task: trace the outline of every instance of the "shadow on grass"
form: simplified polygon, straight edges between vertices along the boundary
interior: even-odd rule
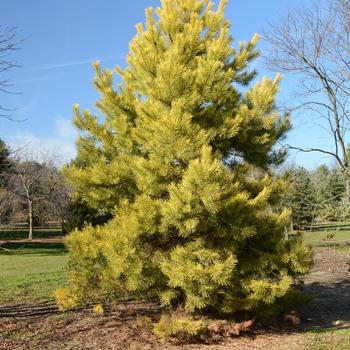
[[[49,256],[66,255],[67,251],[63,243],[59,243],[55,242],[54,243],[46,242],[37,242],[33,243],[23,242],[8,242],[10,243],[5,243],[0,246],[5,249],[1,251],[0,250],[0,254],[7,255],[32,255]]]
[[[14,240],[27,239],[28,237],[28,230],[0,230],[0,240]],[[62,230],[58,229],[34,229],[33,233],[33,237],[34,239],[41,238],[54,238],[60,236],[62,236]]]

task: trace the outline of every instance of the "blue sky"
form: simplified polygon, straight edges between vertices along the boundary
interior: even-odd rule
[[[22,66],[11,71],[9,76],[14,84],[14,90],[22,93],[17,95],[0,95],[1,104],[10,107],[17,107],[14,117],[27,120],[20,123],[0,119],[0,136],[14,146],[30,143],[34,148],[42,147],[61,156],[63,162],[74,156],[74,140],[77,134],[71,124],[72,104],[78,103],[84,108],[93,108],[97,95],[92,84],[93,74],[91,63],[98,58],[104,67],[113,67],[117,64],[124,66],[129,42],[135,34],[135,23],[144,22],[144,7],[159,5],[159,0],[131,0],[127,1],[105,0],[62,0],[58,1],[36,0],[27,1],[19,0],[11,0],[3,3],[0,15],[0,25],[7,27],[17,26],[24,41],[21,45],[21,50],[14,53],[13,57]],[[291,5],[290,0],[230,0],[226,13],[232,24],[232,33],[236,40],[247,40],[256,32],[262,32],[267,20],[273,21],[282,17]],[[325,136],[319,129],[304,124],[301,116],[293,116],[294,129],[288,136],[289,143],[302,147],[328,145]],[[289,162],[303,165],[309,168],[329,161],[319,154],[294,154],[289,157]],[[280,101],[288,100],[296,86],[295,79],[286,76],[281,86]],[[264,70],[261,58],[256,64],[261,73],[272,75]],[[307,4],[312,0],[294,0],[293,6]],[[264,43],[260,42],[260,48],[264,50]]]

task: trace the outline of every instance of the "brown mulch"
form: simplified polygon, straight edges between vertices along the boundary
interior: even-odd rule
[[[304,289],[315,298],[301,313],[301,325],[293,328],[280,328],[260,330],[254,330],[240,337],[224,338],[218,344],[186,344],[178,345],[161,343],[148,328],[138,326],[139,316],[146,316],[155,321],[159,318],[161,311],[157,305],[147,303],[132,301],[119,304],[104,315],[96,315],[87,309],[69,313],[58,313],[54,306],[48,305],[52,313],[41,315],[27,315],[28,309],[41,310],[44,306],[20,306],[3,308],[1,312],[18,311],[23,313],[22,317],[6,317],[0,318],[0,349],[101,349],[120,350],[124,349],[137,350],[173,350],[177,349],[198,350],[202,349],[209,350],[246,350],[263,349],[276,350],[280,349],[297,350],[308,349],[307,342],[308,336],[300,332],[302,329],[334,327],[345,328],[350,326],[350,279],[347,262],[349,258],[349,253],[345,251],[338,251],[327,248],[317,249],[315,256],[315,266],[309,275],[304,278]]]

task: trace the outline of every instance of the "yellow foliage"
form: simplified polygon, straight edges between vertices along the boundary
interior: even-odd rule
[[[75,198],[85,202],[100,215],[110,215],[111,219],[103,225],[88,225],[71,233],[65,241],[69,251],[70,285],[68,290],[57,290],[56,297],[61,308],[68,308],[80,303],[103,302],[125,293],[141,294],[145,297],[158,295],[163,305],[180,305],[191,314],[209,308],[230,316],[237,311],[255,311],[261,306],[271,306],[290,292],[291,278],[307,271],[310,266],[311,254],[301,241],[284,242],[284,231],[290,212],[276,207],[286,184],[270,175],[269,166],[283,161],[284,151],[275,149],[277,142],[290,127],[289,116],[280,115],[275,105],[281,77],[277,75],[275,79],[265,78],[253,85],[256,74],[248,65],[260,55],[256,47],[260,35],[255,34],[251,40],[234,45],[230,32],[230,24],[223,13],[228,0],[222,0],[216,8],[212,0],[162,0],[159,9],[146,9],[146,23],[137,25],[137,32],[130,44],[126,67],[103,70],[98,62],[94,63],[95,75],[94,83],[100,97],[96,104],[103,117],[74,105],[74,125],[82,132],[77,141],[77,158],[64,170],[75,192]],[[187,317],[163,318],[154,330],[165,338],[173,334],[196,335],[203,331],[203,321]],[[115,75],[121,84],[115,84]]]
[[[172,338],[192,338],[198,335],[202,332],[206,330],[206,323],[201,319],[195,319],[189,316],[177,316],[163,315],[158,323],[154,325],[154,333],[162,339],[164,340],[168,340]]]
[[[93,307],[93,312],[96,314],[103,315],[104,313],[104,309],[102,305],[100,304],[98,304]]]
[[[76,295],[71,293],[71,291],[67,288],[60,288],[56,290],[55,291],[55,296],[56,302],[58,306],[61,311],[66,310],[72,309],[78,306],[79,304],[78,299]]]

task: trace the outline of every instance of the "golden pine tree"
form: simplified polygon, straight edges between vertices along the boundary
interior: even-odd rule
[[[161,8],[146,10],[146,26],[137,25],[137,34],[131,43],[126,68],[102,71],[97,62],[95,85],[101,96],[97,104],[104,116],[103,122],[86,110],[82,112],[75,106],[75,125],[84,133],[77,142],[78,158],[67,171],[78,196],[97,209],[113,212],[113,218],[104,225],[73,231],[67,239],[70,259],[71,281],[68,289],[58,291],[58,303],[65,308],[80,303],[114,299],[126,292],[146,296],[156,296],[164,305],[183,306],[190,314],[211,309],[222,316],[268,308],[289,295],[293,276],[307,272],[311,262],[310,252],[300,240],[284,242],[284,229],[289,219],[289,211],[277,212],[274,208],[284,184],[269,176],[269,165],[283,160],[283,152],[276,151],[274,146],[290,127],[288,117],[281,117],[274,107],[281,77],[272,80],[267,78],[251,87],[247,86],[257,74],[247,67],[258,55],[256,45],[260,37],[256,34],[249,43],[240,43],[234,50],[229,32],[230,24],[223,14],[227,1],[222,0],[215,10],[212,0],[162,0]],[[118,74],[123,82],[115,89],[113,75]],[[257,167],[265,175],[252,176]]]

